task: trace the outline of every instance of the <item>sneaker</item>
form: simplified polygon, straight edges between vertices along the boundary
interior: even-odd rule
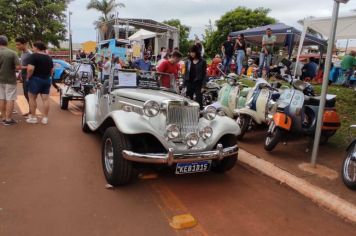
[[[14,114],[18,114],[19,113],[15,110],[14,109],[12,113]]]
[[[35,117],[28,117],[30,118],[26,119],[26,122],[30,124],[37,124],[38,123],[38,119]]]
[[[2,123],[6,126],[9,126],[17,124],[17,121],[13,119],[9,120],[6,120]]]
[[[47,125],[48,123],[48,117],[43,117],[41,121],[42,124]]]

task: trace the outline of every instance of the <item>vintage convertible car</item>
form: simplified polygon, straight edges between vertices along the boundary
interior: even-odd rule
[[[82,128],[84,132],[100,131],[104,133],[102,141],[102,164],[105,177],[109,184],[116,186],[128,183],[134,175],[136,169],[144,164],[158,164],[173,167],[176,174],[185,174],[209,171],[224,172],[234,167],[237,159],[238,148],[236,140],[240,130],[236,123],[212,106],[206,107],[204,111],[200,111],[199,104],[195,102],[177,94],[178,87],[175,79],[168,75],[152,72],[144,73],[129,71],[119,71],[117,81],[112,78],[100,85],[95,94],[90,94],[85,97],[84,110],[82,120]],[[171,84],[166,88],[161,85]]]

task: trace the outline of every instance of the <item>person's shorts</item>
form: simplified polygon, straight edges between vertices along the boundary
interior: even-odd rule
[[[0,100],[13,101],[15,101],[17,98],[17,88],[16,84],[0,84]]]
[[[49,79],[43,79],[38,77],[34,77],[34,76],[30,78],[28,82],[28,92],[35,95],[41,94],[45,94],[48,95],[50,91],[51,84],[51,80]]]

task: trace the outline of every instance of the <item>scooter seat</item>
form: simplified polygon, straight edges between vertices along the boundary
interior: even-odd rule
[[[336,101],[336,95],[327,95],[326,100],[326,107],[331,108],[331,107],[335,107]],[[310,97],[308,104],[311,105],[315,106],[319,106],[320,104],[321,97],[320,96],[316,96],[314,97]]]

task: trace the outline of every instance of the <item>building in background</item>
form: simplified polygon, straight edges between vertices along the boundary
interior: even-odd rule
[[[111,39],[124,40],[128,39],[133,35],[143,30],[145,31],[145,36],[141,37],[136,37],[136,41],[140,41],[140,42],[144,48],[152,47],[153,52],[153,56],[157,56],[160,52],[161,46],[171,50],[174,48],[179,46],[179,29],[153,20],[147,19],[137,19],[121,18],[117,18],[112,20],[98,24],[96,28],[97,32],[97,42]]]

